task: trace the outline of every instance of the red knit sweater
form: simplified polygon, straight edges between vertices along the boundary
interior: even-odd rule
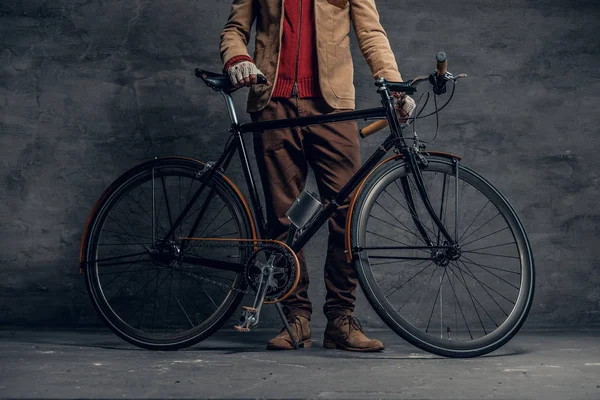
[[[297,86],[297,95],[302,98],[309,97],[321,97],[318,79],[318,68],[316,48],[316,40],[314,14],[314,0],[286,0],[284,7],[284,16],[279,59],[279,68],[272,97],[290,98],[295,93],[294,82]],[[225,64],[225,71],[233,64],[243,60],[253,61],[248,56],[235,56]]]

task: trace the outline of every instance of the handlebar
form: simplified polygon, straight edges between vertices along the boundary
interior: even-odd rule
[[[466,74],[460,74],[455,77],[448,73],[447,69],[448,63],[446,53],[440,51],[436,56],[436,70],[428,76],[419,76],[408,82],[400,82],[396,83],[383,80],[383,83],[392,91],[405,92],[411,94],[416,92],[416,86],[425,81],[429,81],[434,87],[434,93],[439,95],[445,92],[445,85],[448,80],[456,81],[458,79],[466,76]],[[388,120],[379,120],[363,128],[359,132],[359,134],[363,139],[383,129],[388,126]],[[382,86],[378,82],[378,86]]]
[[[257,84],[267,84],[268,82],[268,80],[264,75],[260,74],[258,75],[257,76]]]
[[[439,52],[436,56],[436,62],[437,60],[436,69],[436,75],[441,76],[445,76],[447,72],[447,63],[448,65],[446,53],[442,52]]]

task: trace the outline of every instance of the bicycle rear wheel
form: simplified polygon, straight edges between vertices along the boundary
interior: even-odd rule
[[[405,161],[399,159],[384,164],[368,178],[357,198],[351,222],[351,244],[361,286],[370,303],[389,327],[409,342],[429,352],[448,357],[474,357],[493,351],[507,342],[521,327],[531,306],[534,289],[534,262],[526,233],[515,211],[501,193],[482,177],[468,168],[460,165],[457,182],[454,161],[430,155],[427,166],[421,168],[424,184],[433,208],[454,241],[460,245],[459,251],[452,251],[427,211],[418,193],[414,178]]]
[[[134,345],[155,350],[173,350],[194,344],[209,336],[227,321],[242,300],[245,283],[242,269],[220,267],[246,263],[249,249],[236,242],[222,242],[217,246],[210,246],[210,242],[182,241],[189,233],[196,219],[201,218],[194,237],[241,239],[252,239],[251,220],[241,198],[229,181],[220,174],[214,175],[172,236],[166,235],[204,180],[200,172],[205,164],[181,156],[156,159],[140,165],[127,172],[113,183],[102,196],[91,215],[83,240],[83,264],[87,290],[96,309],[103,321],[118,335]]]

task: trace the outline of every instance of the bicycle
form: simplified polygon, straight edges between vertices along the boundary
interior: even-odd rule
[[[507,343],[519,331],[531,307],[534,290],[534,260],[523,224],[506,198],[483,177],[461,163],[460,156],[427,149],[414,132],[412,139],[402,134],[419,116],[400,122],[394,108],[392,92],[416,93],[418,84],[430,82],[436,95],[442,94],[452,82],[452,94],[440,110],[450,103],[458,78],[447,71],[446,54],[438,52],[435,72],[406,82],[375,81],[382,107],[300,118],[239,124],[231,97],[235,90],[226,75],[196,69],[195,74],[225,99],[231,123],[229,139],[216,163],[175,156],[155,158],[128,170],[105,190],[90,213],[82,238],[79,262],[92,303],[103,321],[119,336],[134,345],[153,350],[174,350],[195,344],[209,337],[229,319],[247,293],[255,296],[252,307],[244,307],[236,331],[247,331],[258,324],[263,304],[275,304],[289,330],[280,302],[294,290],[299,276],[298,253],[346,197],[356,190],[348,214],[346,234],[347,257],[357,269],[360,286],[374,310],[393,331],[420,349],[446,357],[473,357],[488,353]],[[304,191],[287,213],[292,223],[286,242],[268,238],[262,209],[242,134],[280,128],[358,119],[377,120],[359,132],[366,137],[389,125],[391,133],[326,207]],[[250,198],[250,205],[235,184],[224,174],[235,153],[239,155]],[[396,154],[383,159],[391,149]]]

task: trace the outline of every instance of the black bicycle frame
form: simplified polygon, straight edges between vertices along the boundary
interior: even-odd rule
[[[426,191],[422,186],[422,178],[413,149],[406,144],[402,136],[402,130],[395,111],[393,99],[384,84],[378,91],[382,98],[382,107],[297,118],[247,123],[238,123],[231,94],[222,93],[226,101],[232,124],[230,130],[233,139],[229,142],[220,158],[215,162],[207,163],[204,170],[200,171],[203,181],[166,236],[165,240],[172,236],[177,228],[208,183],[217,172],[225,172],[235,153],[238,153],[246,180],[255,220],[258,227],[260,238],[267,239],[267,229],[253,173],[250,164],[243,135],[250,132],[261,133],[268,130],[289,128],[362,119],[387,119],[391,130],[390,134],[377,149],[329,203],[315,216],[290,247],[294,252],[298,252],[328,219],[342,203],[366,177],[392,147],[396,147],[405,157],[415,177],[419,194],[441,232],[449,242],[453,241],[430,204]],[[211,197],[210,192],[187,237],[193,237]],[[238,264],[221,262],[220,268],[225,269],[238,270]],[[414,210],[414,201],[409,192],[406,196],[409,206]],[[424,229],[420,229],[426,243],[432,243]],[[422,228],[420,221],[415,220],[416,225]]]

